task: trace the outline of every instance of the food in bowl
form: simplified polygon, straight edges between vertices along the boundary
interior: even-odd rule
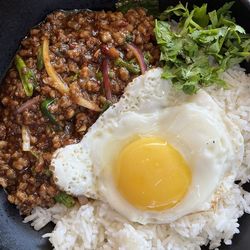
[[[160,15],[160,20],[156,20],[142,8],[131,9],[124,12],[94,12],[90,11],[56,12],[47,17],[45,22],[31,30],[31,35],[24,40],[2,87],[2,127],[5,132],[2,145],[2,158],[6,161],[2,169],[1,184],[9,193],[8,199],[19,207],[21,213],[26,214],[25,222],[32,221],[32,225],[38,230],[51,221],[57,223],[54,231],[46,235],[56,249],[178,249],[198,249],[203,245],[209,245],[211,249],[220,246],[222,240],[229,245],[233,236],[238,231],[238,218],[250,208],[249,194],[241,187],[249,178],[249,95],[249,77],[238,64],[250,55],[249,48],[250,41],[243,28],[236,24],[230,13],[231,2],[216,11],[208,12],[205,4],[192,10],[181,4],[169,8]]]
[[[0,114],[1,144],[1,185],[8,191],[8,200],[18,206],[22,214],[29,214],[35,206],[50,207],[55,203],[54,198],[60,192],[54,183],[49,167],[52,155],[55,150],[66,145],[78,142],[97,118],[102,110],[109,104],[102,87],[103,76],[101,62],[108,52],[114,59],[109,62],[109,76],[113,102],[117,101],[123,92],[124,87],[136,76],[140,74],[140,70],[132,52],[124,45],[127,39],[134,39],[133,43],[149,58],[149,63],[153,66],[158,64],[159,52],[154,40],[153,32],[154,22],[153,17],[146,14],[145,10],[130,10],[127,14],[108,12],[76,11],[70,12],[58,11],[49,15],[45,21],[30,31],[30,35],[22,41],[18,56],[1,85],[1,110]],[[49,62],[62,80],[70,85],[69,90],[73,99],[63,93],[63,88],[55,89],[55,81],[48,73],[48,63],[43,60],[41,50],[49,46]],[[23,84],[18,71],[18,66],[20,71],[32,70],[35,78],[25,80]],[[84,107],[79,101],[91,100],[91,104],[99,107],[100,111],[96,112]],[[28,82],[32,83],[32,95],[24,87]],[[50,42],[44,46],[43,41]]]

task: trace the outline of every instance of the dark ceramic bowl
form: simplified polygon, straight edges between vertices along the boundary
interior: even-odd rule
[[[248,0],[241,0],[244,5],[250,10],[250,1]]]
[[[70,10],[71,9],[91,9],[95,10],[106,9],[114,9],[114,5],[115,1],[101,0],[38,0],[0,0],[0,80],[3,78],[19,45],[20,40],[25,36],[32,26],[34,26],[44,19],[46,15],[55,10],[60,9]],[[15,207],[7,202],[5,193],[2,189],[0,192],[0,250],[47,250],[52,248],[47,240],[40,238],[43,234],[52,230],[54,225],[48,226],[39,232],[34,231],[29,224],[22,224],[22,219]],[[233,244],[230,246],[223,246],[219,249],[228,250],[245,250],[250,249],[250,215],[244,215],[240,220],[240,229],[241,233],[233,238]],[[233,8],[233,13],[237,20],[244,28],[250,32],[250,1],[248,0],[237,1]],[[190,5],[194,3],[198,5],[204,2],[209,2],[209,8],[213,9],[222,5],[225,1],[212,0],[208,1],[198,1],[189,0]],[[180,0],[166,0],[159,2],[162,9],[168,5],[176,5]],[[250,72],[250,65],[246,63],[242,65]],[[250,186],[248,183],[245,188],[250,190]]]

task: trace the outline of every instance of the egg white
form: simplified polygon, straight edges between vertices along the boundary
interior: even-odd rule
[[[63,190],[76,196],[83,195],[109,203],[111,207],[130,220],[141,223],[168,223],[188,214],[200,211],[209,208],[209,203],[214,192],[220,181],[227,172],[237,168],[242,161],[244,146],[243,139],[239,129],[224,113],[215,102],[205,91],[201,90],[194,96],[189,96],[177,91],[172,87],[171,82],[161,78],[162,69],[158,68],[149,71],[145,74],[135,79],[129,85],[120,101],[105,112],[88,131],[79,144],[70,145],[60,149],[53,155],[52,166],[56,184]],[[182,155],[191,169],[192,175],[192,182],[184,199],[172,208],[159,212],[139,210],[126,201],[116,188],[113,178],[112,169],[115,159],[124,146],[138,136],[146,137],[153,136],[164,139],[178,150]]]

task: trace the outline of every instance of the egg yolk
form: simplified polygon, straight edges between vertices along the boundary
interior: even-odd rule
[[[172,207],[182,200],[188,190],[192,178],[190,169],[181,154],[164,140],[158,138],[150,137],[148,138],[140,138],[125,146],[118,156],[117,160],[113,169],[114,178],[117,188],[124,198],[132,205],[140,209],[144,210],[161,211]]]

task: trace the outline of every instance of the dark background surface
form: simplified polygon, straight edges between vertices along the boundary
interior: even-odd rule
[[[107,0],[100,1],[94,0],[10,0],[0,0],[0,82],[8,68],[22,38],[27,34],[31,27],[39,23],[51,12],[58,9],[63,9],[67,10],[76,9],[83,9],[87,8],[96,10],[105,9],[114,9],[114,0],[109,1]],[[0,190],[0,250],[47,250],[52,248],[46,239],[40,237],[45,233],[51,231],[53,225],[50,225],[38,233],[32,229],[30,225],[22,223],[22,218],[19,214],[17,209],[6,201],[6,196],[3,190]],[[240,234],[235,236],[233,240],[233,245],[229,246],[223,246],[219,249],[228,250],[246,250],[250,249],[250,215],[244,215],[240,220]],[[250,11],[241,2],[247,2],[247,0],[238,1],[233,8],[234,15],[239,23],[250,33]],[[204,2],[209,2],[209,8],[212,9],[222,5],[225,1],[220,0],[200,1],[191,1],[189,3],[195,3],[198,5]],[[161,1],[161,7],[163,8],[168,5],[176,4],[180,1],[169,0]],[[250,73],[250,65],[244,64],[244,65]],[[245,187],[250,190],[250,184]]]

